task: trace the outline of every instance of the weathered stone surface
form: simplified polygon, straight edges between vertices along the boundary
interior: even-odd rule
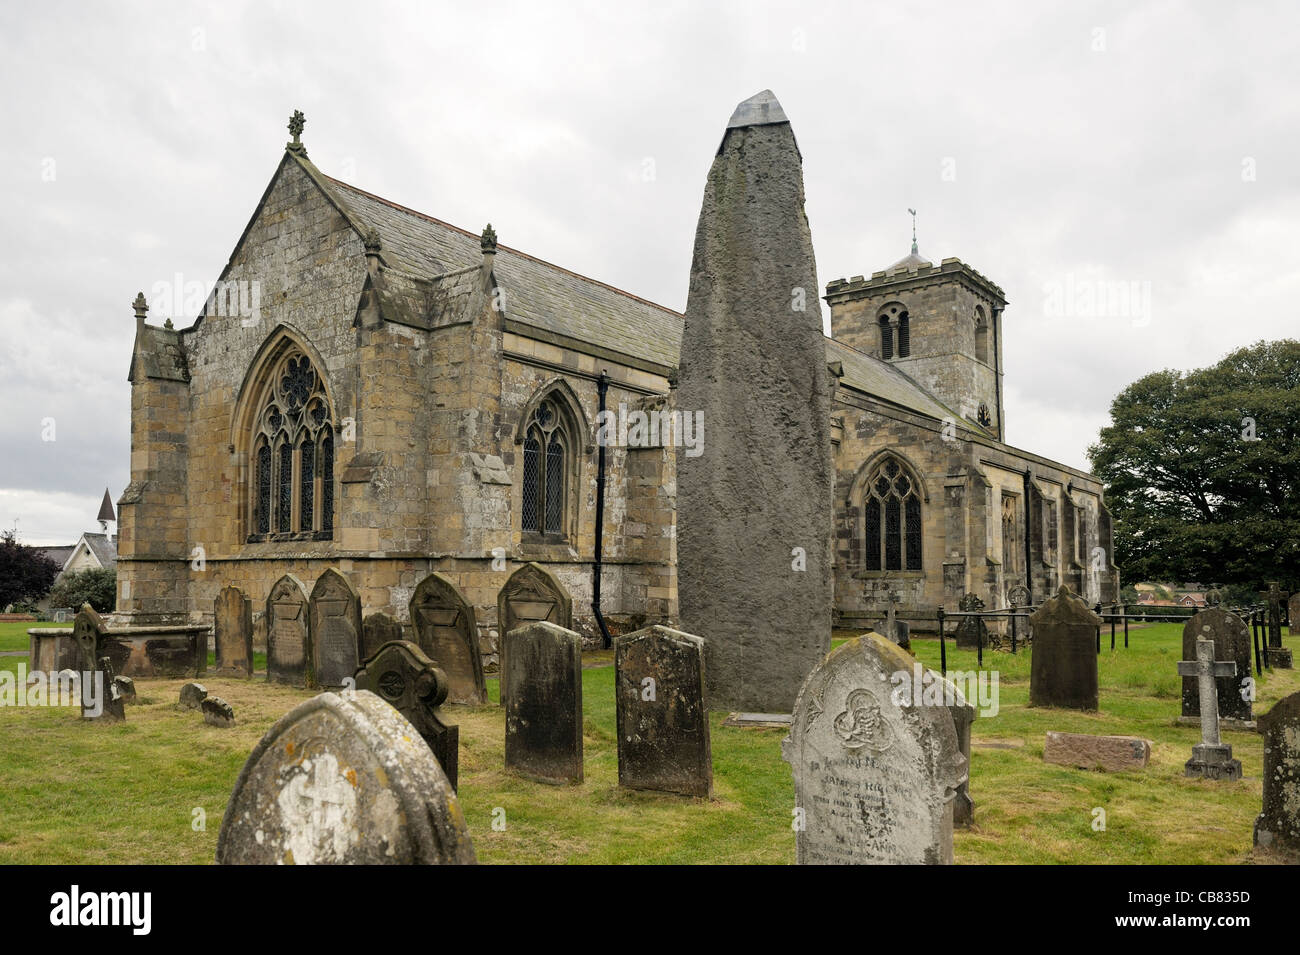
[[[99,668],[99,661],[102,655],[101,648],[107,629],[102,619],[89,603],[85,603],[74,618],[73,629],[73,638],[80,652],[79,669],[84,672],[91,672]]]
[[[813,670],[798,694],[790,736],[783,743],[783,758],[792,765],[795,780],[797,861],[801,864],[942,864],[952,863],[953,797],[968,772],[948,706],[928,704],[910,692],[901,697],[891,686],[911,686],[914,660],[892,642],[873,632],[840,645]]]
[[[1260,846],[1300,851],[1300,692],[1282,699],[1258,720],[1258,729],[1264,738],[1263,805],[1254,827],[1254,843]]]
[[[135,678],[171,678],[200,676],[205,674],[210,630],[207,626],[179,624],[108,629],[101,640],[101,650],[114,661],[115,672]]]
[[[989,647],[989,636],[986,623],[981,616],[967,616],[960,618],[954,638],[957,647],[965,649],[975,649],[980,646]],[[977,613],[985,609],[985,602],[974,593],[966,593],[959,603],[959,610],[968,613]]]
[[[966,772],[956,790],[952,803],[954,826],[964,828],[973,825],[975,806],[969,790],[969,774],[971,762],[971,727],[977,716],[976,708],[967,701],[959,688],[936,671],[929,670],[930,677],[942,685],[947,707],[952,718],[960,752],[966,763]]]
[[[398,710],[419,732],[442,767],[453,789],[458,787],[458,726],[447,719],[440,706],[447,698],[449,681],[444,671],[437,667],[416,645],[405,640],[387,644],[355,674],[356,688],[372,692]]]
[[[1102,619],[1086,607],[1081,599],[1062,586],[1056,595],[1043,603],[1028,619],[1034,633],[1031,666],[1030,705],[1095,710],[1099,704],[1099,689],[1095,631]]]
[[[1288,604],[1288,609],[1289,631],[1291,635],[1295,635],[1300,634],[1300,592],[1292,595]]]
[[[1242,767],[1240,761],[1233,758],[1231,745],[1221,743],[1216,679],[1235,676],[1236,664],[1232,661],[1216,661],[1215,640],[1203,636],[1196,639],[1195,660],[1178,662],[1178,670],[1181,675],[1196,678],[1198,687],[1202,742],[1193,746],[1193,755],[1185,765],[1185,775],[1189,777],[1236,780],[1242,777]]]
[[[705,646],[702,638],[660,626],[652,626],[615,639],[616,693],[619,783],[626,788],[672,792],[708,798],[712,793],[712,769],[704,658]]]
[[[125,701],[117,685],[112,662],[106,655],[100,658],[98,665],[93,671],[86,671],[87,678],[80,679],[78,684],[81,706],[81,715],[83,719],[107,722],[119,722],[126,719]]]
[[[1196,640],[1201,637],[1212,639],[1215,645],[1214,659],[1232,661],[1236,664],[1235,674],[1216,679],[1219,716],[1221,720],[1235,720],[1249,723],[1252,719],[1252,701],[1246,698],[1254,694],[1243,692],[1252,674],[1252,637],[1246,622],[1230,612],[1217,608],[1199,611],[1184,624],[1182,640],[1183,660],[1196,660]],[[1184,676],[1182,680],[1182,717],[1199,720],[1200,715],[1198,682],[1196,676]]]
[[[405,639],[404,631],[401,623],[389,613],[379,612],[364,617],[362,629],[363,636],[362,641],[361,661],[362,666],[386,643]]]
[[[580,636],[576,633],[548,622],[534,622],[508,632],[503,643],[510,690],[506,703],[505,768],[535,781],[560,784],[581,782],[583,778],[583,722]]]
[[[505,634],[528,623],[545,621],[566,629],[572,629],[572,601],[568,592],[557,578],[539,563],[528,563],[516,570],[501,589],[498,596],[498,629],[500,634],[499,669],[499,702],[504,706],[507,698],[508,672],[505,658],[506,646]]]
[[[233,707],[222,698],[209,696],[203,699],[200,706],[204,719],[207,724],[222,728],[229,727],[235,725],[235,718]]]
[[[66,669],[75,670],[80,664],[82,655],[72,628],[32,628],[27,631],[29,639],[29,665],[31,669],[46,673],[56,673]]]
[[[183,708],[192,709],[198,709],[208,695],[208,691],[202,684],[191,682],[182,686],[179,695],[178,705]]]
[[[133,704],[137,702],[137,695],[134,681],[131,677],[121,676],[115,676],[113,681],[124,703],[129,703]]]
[[[448,702],[481,705],[488,700],[474,612],[453,583],[441,574],[432,573],[418,584],[409,605],[410,617],[416,631],[420,648],[445,675],[448,682]]]
[[[309,600],[315,679],[320,687],[340,687],[345,685],[345,680],[353,676],[358,668],[362,627],[360,596],[349,580],[333,568],[328,568],[317,581]]]
[[[302,687],[317,686],[313,670],[313,653],[306,592],[301,582],[291,574],[285,574],[272,588],[267,599],[265,612],[267,643],[267,680]]]
[[[1151,752],[1150,741],[1132,736],[1103,736],[1047,731],[1043,758],[1045,762],[1085,769],[1098,769],[1111,772],[1137,770],[1148,766]]]
[[[395,709],[368,691],[322,694],[296,707],[269,730],[250,756],[235,785],[218,838],[218,864],[472,864],[476,860],[465,822],[448,780],[416,729]]]
[[[831,385],[817,296],[819,287],[804,199],[801,159],[790,123],[773,121],[781,109],[768,90],[737,108],[738,125],[728,127],[709,174],[696,234],[681,353],[677,406],[686,418],[701,412],[706,432],[698,456],[678,454],[677,547],[681,628],[705,635],[710,706],[788,712],[806,675],[829,649],[832,604],[831,529],[834,484],[830,444]]]
[[[253,633],[251,600],[237,587],[229,584],[220,591],[214,601],[214,636],[216,663],[217,674],[251,677],[253,672]]]

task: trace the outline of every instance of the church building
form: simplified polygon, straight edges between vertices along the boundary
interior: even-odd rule
[[[136,334],[129,374],[132,390],[131,482],[119,500],[117,620],[137,624],[210,620],[217,591],[234,583],[260,608],[273,584],[287,572],[310,584],[333,567],[358,589],[365,615],[382,610],[404,621],[416,583],[435,570],[452,582],[474,612],[485,657],[495,653],[498,595],[512,573],[529,562],[547,569],[572,597],[574,627],[587,635],[676,621],[675,474],[683,429],[613,443],[598,440],[599,411],[690,419],[674,400],[682,314],[498,243],[491,226],[475,234],[326,176],[309,160],[296,113],[289,145],[206,304],[189,327],[151,324],[144,294],[135,299]],[[932,629],[935,612],[974,592],[991,608],[1043,599],[1064,583],[1092,602],[1118,596],[1109,518],[1096,477],[1003,443],[1003,290],[957,258],[926,262],[913,243],[912,253],[886,270],[827,284],[832,327],[825,354],[835,380],[833,402],[835,617],[839,626],[859,628],[880,621],[891,602],[915,630]],[[591,608],[598,579],[601,614]]]

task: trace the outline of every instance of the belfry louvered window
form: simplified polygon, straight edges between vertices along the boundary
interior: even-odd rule
[[[323,382],[309,358],[296,348],[289,348],[277,359],[264,387],[252,438],[252,473],[250,477],[250,500],[252,537],[260,539],[310,535],[330,537],[333,529],[333,425]]]
[[[881,357],[885,359],[889,359],[893,357],[893,332],[888,315],[881,315],[878,321],[880,332],[880,341]]]
[[[521,528],[526,534],[565,535],[565,513],[568,491],[568,468],[574,441],[564,414],[554,401],[549,398],[539,403],[533,412],[524,436],[521,514]]]
[[[886,458],[874,468],[863,489],[864,569],[868,571],[922,571],[922,526],[921,499],[916,479],[892,456]]]

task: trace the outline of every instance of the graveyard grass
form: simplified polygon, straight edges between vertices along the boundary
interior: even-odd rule
[[[1261,804],[1262,745],[1257,733],[1226,731],[1247,778],[1233,783],[1187,780],[1181,773],[1200,729],[1178,726],[1181,625],[1161,624],[1133,632],[1130,650],[1102,651],[1100,713],[1028,708],[1029,655],[985,654],[1000,673],[1001,712],[975,721],[971,792],[976,804],[976,825],[954,837],[957,863],[1259,863],[1285,860],[1251,847],[1252,826]],[[239,725],[222,731],[174,705],[183,680],[138,680],[139,703],[129,707],[125,724],[82,724],[73,709],[0,708],[0,863],[210,863],[230,790],[250,750],[273,722],[310,692],[208,675],[200,682],[234,706]],[[784,731],[722,727],[723,712],[712,714],[715,797],[711,802],[618,789],[611,651],[584,657],[585,782],[561,788],[527,782],[504,772],[504,712],[496,706],[448,708],[460,725],[460,800],[481,863],[792,863],[792,775],[779,753]],[[1152,764],[1143,771],[1109,774],[1042,763],[1045,731],[1144,736],[1153,742]],[[1300,671],[1264,673],[1255,714],[1300,688]],[[913,642],[922,663],[938,668],[938,642],[921,638]],[[949,669],[974,670],[974,651],[957,651],[949,644]],[[24,649],[26,624],[0,631],[5,649]],[[0,668],[15,671],[25,656],[4,656]],[[1094,831],[1094,809],[1105,809],[1105,831]]]

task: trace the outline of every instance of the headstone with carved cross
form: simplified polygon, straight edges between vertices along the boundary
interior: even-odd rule
[[[896,606],[901,600],[901,594],[896,590],[890,590],[888,594],[889,602],[885,620],[881,625],[883,629],[879,632],[904,649],[910,651],[910,624],[897,618]]]
[[[1267,601],[1267,624],[1268,638],[1266,652],[1269,664],[1275,669],[1293,669],[1292,650],[1283,647],[1281,629],[1282,605],[1287,595],[1281,591],[1277,581],[1270,581],[1268,590],[1260,595]]]
[[[979,616],[962,616],[955,637],[955,643],[960,648],[975,648],[981,644],[988,646],[988,631],[983,618]],[[985,609],[985,602],[975,593],[966,593],[959,602],[960,611],[967,614],[977,614]]]
[[[1180,675],[1196,677],[1198,681],[1202,742],[1194,745],[1192,758],[1185,764],[1185,776],[1192,777],[1235,780],[1241,778],[1242,768],[1240,761],[1233,758],[1231,745],[1221,742],[1219,728],[1218,693],[1216,678],[1236,675],[1236,662],[1215,660],[1215,640],[1201,637],[1196,640],[1196,661],[1179,661],[1178,668]]]

